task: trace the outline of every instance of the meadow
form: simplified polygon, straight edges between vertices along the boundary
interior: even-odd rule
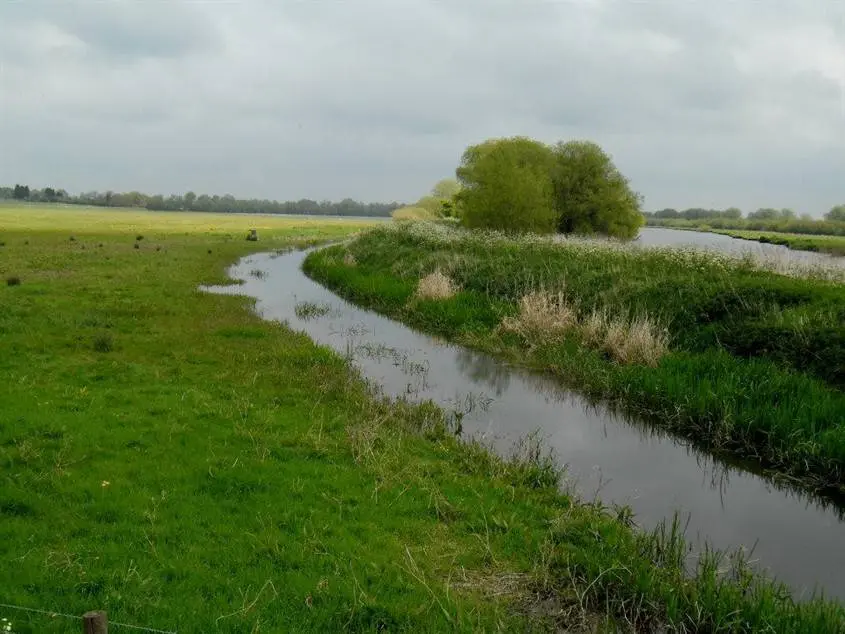
[[[71,615],[104,608],[114,622],[180,632],[375,631],[652,631],[662,626],[681,632],[841,632],[845,609],[820,599],[796,603],[783,588],[751,574],[741,561],[709,553],[690,554],[675,523],[651,533],[637,532],[628,513],[581,502],[560,490],[559,474],[535,447],[504,462],[479,445],[457,441],[437,407],[381,400],[341,357],[281,324],[261,321],[244,298],[201,293],[198,285],[227,283],[225,267],[250,252],[287,249],[350,236],[369,225],[343,220],[224,218],[178,213],[67,211],[0,208],[0,558],[0,614],[15,632],[77,632],[80,623],[66,617],[15,610],[10,605]],[[383,275],[375,289],[404,294],[406,284]],[[471,301],[470,325],[483,323],[488,313]],[[261,228],[261,242],[246,242],[247,229]]]
[[[514,239],[495,233],[468,232],[417,223],[369,231],[345,247],[336,246],[309,255],[305,271],[347,298],[393,316],[419,328],[553,374],[589,396],[685,436],[711,451],[755,460],[765,468],[802,479],[809,488],[845,487],[845,393],[845,285],[814,270],[781,275],[747,259],[674,249],[638,249],[615,243],[584,240]],[[446,278],[452,287],[438,293],[425,292],[436,275]]]

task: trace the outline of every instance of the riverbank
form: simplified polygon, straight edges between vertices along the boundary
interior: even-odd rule
[[[628,413],[643,417],[715,451],[737,455],[802,480],[807,486],[844,488],[845,480],[845,439],[839,426],[845,411],[842,312],[845,308],[845,288],[837,283],[784,276],[759,270],[749,263],[704,253],[642,249],[580,241],[552,244],[542,240],[516,240],[418,225],[368,232],[347,247],[333,247],[310,255],[305,264],[307,272],[345,297],[439,335],[557,375],[592,398],[607,400]],[[438,300],[415,298],[421,279],[436,270],[445,274],[459,290],[453,296]],[[640,351],[620,344],[640,341]]]
[[[773,244],[785,246],[792,250],[824,253],[835,256],[845,256],[845,237],[839,236],[808,235],[762,231],[732,230],[722,230],[712,229],[713,232],[744,240],[760,242],[766,244]]]
[[[647,225],[653,227],[715,231],[729,230],[734,231],[749,231],[775,233],[797,234],[811,236],[845,236],[845,222],[837,221],[806,219],[782,219],[726,218],[676,219],[660,218],[647,218]]]
[[[842,606],[818,601],[796,604],[783,591],[707,554],[691,562],[676,530],[646,534],[633,531],[625,513],[606,511],[558,492],[557,472],[531,450],[506,463],[478,445],[457,443],[437,408],[379,401],[341,358],[287,328],[259,319],[244,299],[198,293],[197,284],[226,284],[223,268],[244,254],[347,235],[354,226],[328,228],[294,223],[265,232],[259,244],[245,242],[241,233],[190,233],[146,224],[143,238],[119,230],[101,233],[8,229],[0,215],[3,278],[17,277],[21,283],[0,288],[0,323],[6,350],[0,359],[0,469],[4,483],[0,489],[0,555],[11,564],[0,569],[1,603],[70,614],[105,608],[113,621],[177,631],[367,631],[592,630],[607,620],[648,632],[665,623],[677,630],[835,632],[845,623]],[[64,632],[67,621],[3,609],[17,631]],[[685,578],[684,566],[698,567],[695,579]]]

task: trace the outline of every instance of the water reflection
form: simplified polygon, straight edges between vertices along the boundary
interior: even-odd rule
[[[303,252],[275,256],[250,256],[231,269],[231,276],[245,281],[237,286],[207,289],[215,292],[241,294],[256,298],[256,309],[264,318],[283,322],[347,356],[365,378],[385,395],[417,401],[430,400],[453,412],[465,436],[478,438],[502,454],[509,454],[518,440],[535,433],[566,470],[567,486],[586,498],[598,497],[608,506],[631,506],[640,525],[651,527],[677,512],[688,519],[688,537],[693,541],[705,540],[718,549],[753,548],[761,566],[788,583],[800,594],[812,591],[818,583],[830,595],[845,598],[845,534],[841,499],[804,494],[784,480],[774,480],[753,472],[752,466],[720,459],[645,422],[630,419],[600,403],[593,403],[566,389],[551,377],[512,367],[485,354],[452,346],[348,303],[306,277],[300,270]],[[301,302],[332,306],[326,315],[304,319],[297,317],[296,305]],[[252,269],[261,269],[266,275],[249,275]]]
[[[474,383],[485,385],[492,389],[497,397],[501,397],[508,388],[510,384],[511,370],[501,362],[487,355],[478,353],[469,349],[461,348],[456,351],[455,359],[456,367],[468,378]]]

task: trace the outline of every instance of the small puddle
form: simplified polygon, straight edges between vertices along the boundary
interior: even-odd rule
[[[758,566],[789,585],[799,598],[821,589],[827,596],[845,599],[845,535],[843,505],[775,484],[763,477],[712,458],[680,440],[591,405],[550,378],[515,368],[489,356],[439,341],[392,320],[350,304],[307,277],[301,270],[306,251],[248,256],[230,269],[229,275],[243,284],[201,288],[207,292],[255,297],[257,313],[264,319],[282,322],[346,356],[388,396],[434,401],[444,408],[462,412],[463,434],[482,438],[502,453],[508,454],[518,440],[535,431],[567,471],[566,479],[583,498],[597,497],[606,504],[630,505],[639,524],[649,529],[678,510],[687,524],[687,538],[694,542],[703,540],[719,549],[747,548]]]

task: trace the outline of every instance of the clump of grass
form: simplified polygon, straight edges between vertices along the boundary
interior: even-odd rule
[[[69,237],[69,241],[71,242],[75,242],[76,241],[76,237],[72,235]]]
[[[529,340],[540,338],[547,340],[558,339],[578,326],[578,318],[577,311],[566,299],[563,292],[552,293],[541,290],[529,293],[523,296],[519,303],[520,311],[517,317],[506,317],[501,324],[504,330],[514,332]]]
[[[530,292],[520,298],[518,316],[507,316],[500,325],[504,331],[513,332],[532,343],[554,343],[568,334],[576,335],[584,345],[601,349],[620,363],[642,364],[654,367],[669,350],[669,336],[665,328],[646,315],[630,321],[623,318],[608,319],[606,310],[594,310],[582,319],[573,303],[567,300],[563,292],[552,293],[541,290]]]
[[[139,235],[136,236],[135,240],[138,242],[142,241],[144,238],[144,236],[139,234]]]
[[[113,336],[109,333],[100,333],[94,337],[93,344],[93,349],[98,352],[103,353],[107,353],[113,351],[114,343]]]
[[[294,308],[294,312],[299,319],[308,320],[324,316],[330,312],[331,308],[329,304],[319,304],[307,301],[303,301],[296,304]]]
[[[133,246],[135,250],[136,249],[140,249],[140,244],[137,242],[135,242]]]
[[[610,323],[605,334],[604,350],[620,363],[633,363],[656,367],[659,361],[669,350],[669,338],[667,330],[655,321],[647,316],[642,316],[630,322],[623,320],[615,320]]]
[[[458,292],[459,288],[450,277],[438,269],[431,273],[420,279],[416,290],[415,297],[422,299],[448,299],[454,296]]]
[[[8,286],[17,286],[21,285],[21,278],[18,276],[11,276],[7,277],[6,282]]]

